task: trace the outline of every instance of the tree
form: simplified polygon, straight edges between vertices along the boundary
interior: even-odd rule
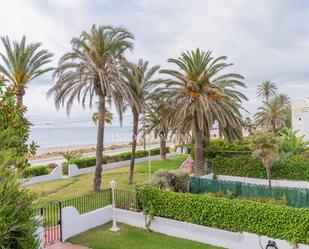
[[[119,69],[122,61],[124,52],[133,48],[133,44],[130,40],[134,39],[133,35],[125,29],[109,26],[101,26],[97,27],[94,25],[89,32],[84,31],[79,38],[72,38],[72,51],[62,56],[54,72],[53,77],[57,79],[55,85],[49,90],[48,95],[54,95],[56,108],[65,107],[68,115],[76,98],[84,107],[87,100],[91,108],[94,98],[98,98],[98,125],[96,155],[96,167],[93,185],[93,191],[99,191],[101,184],[102,162],[104,138],[105,116],[105,109],[106,101],[113,102],[120,117],[120,123],[122,120],[122,108],[124,100],[132,98],[129,90],[126,84],[121,78]]]
[[[271,187],[271,167],[274,161],[276,161],[279,157],[278,142],[276,138],[273,134],[264,134],[256,137],[253,141],[253,151],[252,156],[256,158],[259,158],[262,162],[262,163],[266,170],[267,176],[269,183],[269,187]]]
[[[113,119],[113,115],[109,110],[105,108],[105,124],[112,124]],[[95,124],[96,126],[98,123],[98,119],[99,117],[98,112],[94,112],[92,116],[92,120]]]
[[[135,160],[136,154],[136,149],[138,130],[138,126],[140,115],[144,110],[144,106],[146,105],[146,100],[150,98],[150,94],[152,89],[162,82],[160,79],[154,79],[154,76],[160,68],[157,65],[150,67],[148,61],[144,61],[140,59],[136,65],[131,63],[127,63],[124,67],[122,71],[123,77],[126,84],[134,97],[131,101],[128,101],[128,105],[131,107],[133,119],[132,140],[132,150],[130,166],[130,171],[128,181],[129,184],[132,184],[133,180]]]
[[[1,39],[5,49],[5,54],[1,53],[0,54],[3,62],[0,66],[0,72],[4,74],[10,82],[12,86],[12,90],[16,97],[18,107],[23,107],[23,98],[28,83],[39,76],[53,69],[52,67],[46,67],[44,66],[50,62],[53,55],[46,50],[41,48],[41,43],[34,43],[26,44],[26,38],[27,37],[23,36],[20,42],[16,41],[12,42],[10,41],[9,37],[1,37]]]
[[[265,81],[260,84],[262,85],[258,85],[257,92],[257,96],[262,99],[266,99],[265,100],[268,104],[270,97],[277,95],[277,91],[278,89],[275,83],[273,83],[270,81]]]
[[[24,116],[25,110],[20,108],[17,104],[13,94],[10,87],[7,87],[4,82],[0,82],[0,131],[2,131],[2,137],[0,137],[0,141],[9,141],[5,144],[1,144],[1,148],[11,149],[17,160],[14,163],[15,167],[22,169],[28,165],[28,161],[27,159],[29,155],[33,155],[36,153],[37,145],[32,141],[29,145],[28,142],[30,130],[30,124]],[[11,137],[11,139],[7,138]]]
[[[282,100],[277,97],[275,97],[271,99],[270,98],[269,102],[264,101],[263,106],[259,107],[257,112],[254,116],[256,124],[268,127],[269,126],[271,127],[273,134],[276,134],[277,129],[280,128],[288,126],[288,123],[289,117],[291,113],[290,107],[282,103]]]
[[[232,65],[224,61],[228,58],[224,56],[213,58],[211,51],[205,52],[198,49],[194,51],[182,53],[180,57],[176,59],[169,59],[168,62],[175,64],[179,70],[161,70],[160,72],[173,77],[167,84],[165,89],[161,89],[162,92],[170,92],[168,99],[172,106],[171,110],[167,116],[169,125],[178,129],[179,133],[183,134],[192,129],[195,137],[195,161],[194,170],[200,174],[203,170],[203,136],[209,137],[210,130],[215,120],[217,120],[222,129],[223,135],[232,136],[237,133],[233,132],[241,130],[242,120],[239,110],[241,101],[247,97],[233,89],[238,86],[245,87],[245,84],[240,81],[244,79],[240,74],[231,73],[223,74],[222,71]],[[229,128],[234,129],[231,133]]]
[[[141,130],[143,133],[143,137],[147,135],[148,134],[153,133],[156,139],[159,135],[160,143],[160,160],[166,160],[166,142],[169,130],[167,126],[164,122],[164,118],[168,111],[168,107],[166,104],[166,98],[163,96],[159,96],[154,98],[153,98],[151,102],[146,106],[145,110],[144,115],[141,119],[142,126]]]
[[[247,129],[249,133],[249,136],[253,135],[252,128],[253,130],[254,126],[250,117],[246,117],[244,121],[244,125],[245,129]]]

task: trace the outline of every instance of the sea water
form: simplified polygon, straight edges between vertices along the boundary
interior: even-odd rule
[[[36,142],[41,148],[50,148],[67,146],[82,145],[92,145],[96,144],[97,128],[96,126],[86,125],[79,126],[75,125],[70,126],[66,125],[66,126],[35,125],[31,127],[30,137],[30,141]],[[105,132],[104,145],[121,144],[130,142],[132,135],[131,130],[132,130],[131,126],[105,126]]]

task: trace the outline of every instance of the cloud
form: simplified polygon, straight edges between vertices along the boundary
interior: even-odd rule
[[[179,56],[181,52],[199,47],[206,50],[212,50],[216,56],[227,55],[230,62],[234,63],[233,71],[240,73],[245,76],[248,89],[243,90],[251,100],[244,106],[253,113],[260,103],[255,96],[255,88],[262,80],[271,80],[277,83],[280,90],[294,98],[306,97],[308,76],[309,32],[309,3],[305,1],[273,0],[255,0],[251,1],[243,0],[197,0],[193,1],[179,0],[149,0],[119,1],[77,0],[73,1],[55,0],[30,0],[26,1],[10,0],[0,0],[1,11],[0,24],[1,35],[6,34],[13,38],[19,38],[25,34],[30,41],[41,41],[45,47],[55,54],[55,64],[61,55],[70,49],[70,41],[72,37],[77,36],[84,30],[88,30],[92,24],[108,24],[127,27],[136,36],[134,53],[128,53],[128,57],[132,60],[143,58],[148,60],[153,64],[158,64],[164,67],[170,67],[167,62],[168,58]],[[29,115],[49,112],[54,113],[52,101],[44,102],[44,93],[52,84],[50,75],[46,75],[29,85],[25,101],[29,109]],[[84,112],[77,106],[75,110],[77,116],[87,116],[89,111]]]

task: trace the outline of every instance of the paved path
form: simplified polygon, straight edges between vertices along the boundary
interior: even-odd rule
[[[84,246],[78,245],[76,245],[66,242],[63,243],[59,242],[55,244],[46,248],[47,249],[87,249],[89,248]]]
[[[190,174],[193,170],[193,166],[194,162],[192,158],[191,157],[190,155],[182,164],[180,167],[180,171],[181,170],[185,172]]]

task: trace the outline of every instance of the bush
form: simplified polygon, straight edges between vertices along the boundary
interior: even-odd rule
[[[37,228],[38,222],[34,219],[35,215],[35,210],[32,205],[33,205],[34,198],[27,188],[21,188],[18,180],[13,170],[2,160],[8,158],[2,158],[1,151],[0,153],[0,209],[0,247],[7,249],[11,248],[18,249],[34,249],[38,248],[38,241],[34,234]]]
[[[236,199],[232,200],[224,198],[218,198],[205,195],[202,195],[164,191],[148,187],[144,187],[139,190],[139,200],[142,206],[143,210],[149,214],[178,220],[216,228],[237,232],[248,232],[271,237],[290,241],[294,243],[309,243],[309,209],[295,208],[277,205],[272,205],[244,200]]]
[[[150,185],[160,189],[167,189],[176,192],[186,192],[188,188],[188,181],[190,177],[189,174],[179,170],[167,170],[161,169],[156,172],[150,182]]]
[[[45,175],[49,174],[49,171],[47,167],[45,166],[30,166],[32,167],[28,167],[23,170],[22,174],[23,178],[24,176],[25,178],[38,176]]]
[[[212,170],[215,175],[222,175],[241,176],[246,177],[261,178],[266,179],[266,174],[265,169],[261,163],[259,159],[254,159],[250,156],[230,157],[226,157],[218,156],[215,158],[210,160]],[[277,161],[273,163],[271,170],[272,179],[279,179],[298,180],[309,181],[309,161]]]
[[[96,157],[94,156],[90,156],[92,157],[87,157],[83,158],[73,159],[66,163],[62,163],[63,170],[63,174],[68,174],[68,165],[71,164],[76,164],[79,168],[83,168],[92,167],[96,165]],[[104,155],[103,158],[103,164],[111,163],[116,162],[128,160],[132,159],[131,158],[131,152],[124,152],[114,155]],[[141,150],[137,150],[136,153],[136,158],[140,158],[148,156],[149,152],[147,151]],[[153,155],[158,155],[160,154],[160,150],[159,148],[155,148],[150,150],[150,154]],[[167,147],[167,151],[169,152],[169,147]]]

